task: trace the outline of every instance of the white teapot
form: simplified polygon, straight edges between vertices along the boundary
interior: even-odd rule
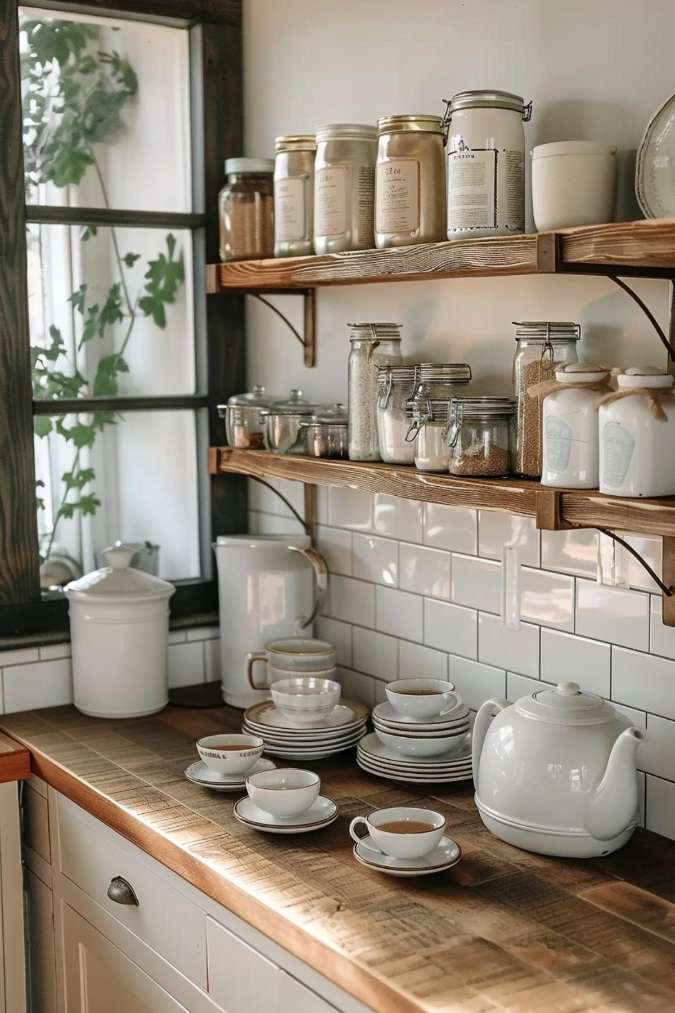
[[[474,726],[472,746],[476,805],[486,827],[500,839],[526,850],[563,857],[593,857],[610,853],[627,843],[637,823],[638,790],[635,760],[636,746],[645,737],[608,703],[598,696],[582,692],[575,682],[566,682],[525,696],[510,706],[506,700],[487,700],[479,709]]]

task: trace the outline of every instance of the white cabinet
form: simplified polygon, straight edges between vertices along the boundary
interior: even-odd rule
[[[23,899],[18,786],[16,782],[0,783],[0,1009],[5,1013],[25,1013],[26,1008],[25,981]]]
[[[53,903],[52,890],[27,866],[24,872],[24,879],[26,922],[26,946],[28,997],[28,1008],[31,1013],[56,1013],[56,965],[55,961]]]

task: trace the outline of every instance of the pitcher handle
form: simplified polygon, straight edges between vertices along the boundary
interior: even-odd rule
[[[490,723],[494,717],[493,710],[502,711],[508,706],[508,701],[504,699],[491,699],[483,702],[477,713],[472,734],[472,771],[475,790],[479,790],[478,778],[480,758],[486,733]]]
[[[324,558],[314,547],[302,548],[295,546],[289,546],[290,551],[296,552],[303,556],[311,565],[314,571],[316,583],[316,594],[311,614],[308,618],[298,617],[295,621],[297,630],[303,630],[312,624],[320,612],[323,606],[328,586],[328,567]]]
[[[263,685],[257,685],[253,677],[253,668],[255,663],[268,660],[265,653],[257,653],[253,652],[247,654],[245,659],[246,671],[246,675],[251,688],[255,690],[264,690],[269,689],[269,683],[267,682]]]

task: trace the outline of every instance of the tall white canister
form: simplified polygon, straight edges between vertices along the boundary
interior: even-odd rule
[[[169,599],[176,590],[172,584],[129,566],[135,550],[118,543],[102,553],[107,565],[68,584],[65,589],[69,604],[73,666],[74,705],[86,715],[103,718],[128,718],[145,716],[161,710],[168,702],[168,641]]]
[[[543,397],[543,454],[541,483],[546,486],[589,489],[598,487],[599,478],[598,419],[596,403],[601,396],[610,392],[609,382],[610,370],[587,361],[563,364],[556,372],[555,379],[530,388],[528,394],[531,398]]]

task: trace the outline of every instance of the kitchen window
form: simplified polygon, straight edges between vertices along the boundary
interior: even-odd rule
[[[206,261],[217,259],[217,197],[224,157],[242,153],[240,3],[227,0],[118,0],[115,5],[0,3],[0,87],[5,94],[0,121],[11,157],[0,164],[0,213],[3,223],[0,314],[0,337],[5,352],[0,371],[0,637],[65,630],[68,616],[60,585],[102,564],[100,551],[118,538],[137,547],[136,564],[176,583],[173,618],[210,614],[217,605],[210,545],[212,534],[244,528],[245,493],[242,479],[209,481],[206,471],[207,445],[220,439],[215,404],[243,387],[243,315],[240,296],[206,301],[204,275]]]

